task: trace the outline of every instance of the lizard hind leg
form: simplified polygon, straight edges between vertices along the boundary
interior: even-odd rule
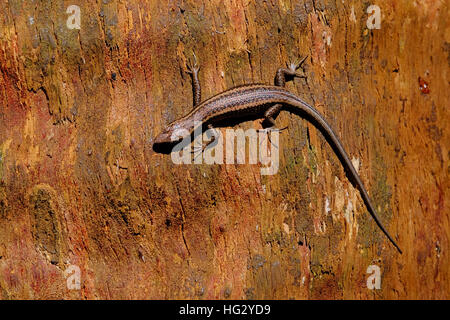
[[[267,128],[271,127],[271,128],[275,127],[275,119],[278,115],[280,112],[282,108],[282,104],[277,103],[277,104],[274,105],[270,107],[265,111],[264,115],[264,119],[262,124],[263,128]]]
[[[286,81],[291,78],[298,77],[302,77],[306,78],[306,76],[299,73],[297,71],[302,65],[308,56],[306,55],[303,59],[298,58],[295,62],[287,63],[287,68],[279,68],[276,73],[275,78],[275,86],[285,87]],[[264,119],[262,125],[264,130],[275,131],[282,131],[288,128],[286,127],[279,129],[275,128],[275,119],[278,115],[282,108],[282,104],[275,104],[266,111],[264,115]]]
[[[280,129],[276,128],[275,119],[278,115],[282,108],[282,104],[276,104],[272,106],[265,112],[264,117],[262,124],[263,129],[259,130],[261,132],[266,132],[268,137],[269,142],[276,147],[272,142],[270,139],[270,135],[272,131],[276,131],[279,132],[283,131],[288,128],[287,126],[283,128]]]
[[[193,62],[189,59],[186,64],[187,71],[186,72],[190,74],[192,79],[193,93],[193,104],[194,108],[201,103],[201,87],[198,75],[199,73],[200,67],[198,63],[197,58],[194,52],[193,53]]]
[[[278,86],[284,87],[286,82],[287,81],[292,79],[295,77],[301,77],[306,78],[306,76],[297,72],[297,68],[298,70],[302,65],[308,56],[306,56],[302,59],[298,58],[295,62],[287,63],[287,68],[279,68],[276,73],[275,80],[275,85]]]

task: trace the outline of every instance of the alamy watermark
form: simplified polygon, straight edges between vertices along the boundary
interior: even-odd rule
[[[371,275],[367,278],[366,285],[367,283],[367,288],[371,290],[376,289],[378,290],[381,289],[381,271],[379,266],[375,265],[371,265],[367,268],[366,273]]]
[[[64,273],[64,277],[67,278],[66,281],[67,288],[70,290],[80,290],[81,288],[81,272],[80,268],[76,265],[69,265],[67,269],[65,269]]]
[[[177,143],[172,150],[171,156],[173,163],[178,164],[232,164],[256,164],[259,162],[262,166],[260,170],[262,175],[273,175],[277,173],[279,168],[279,130],[264,130],[248,129],[244,131],[243,129],[226,129],[225,140],[221,131],[213,129],[209,129],[202,133],[201,124],[198,124],[194,132],[195,138],[192,144],[190,133],[184,129],[176,130],[171,137],[172,141],[176,141],[180,138],[183,138],[181,142]],[[206,147],[202,146],[205,141],[209,143]],[[226,148],[224,153],[224,140]]]
[[[79,6],[75,5],[71,5],[67,8],[66,13],[71,15],[67,18],[66,24],[67,28],[71,30],[74,29],[78,29],[78,31],[81,27],[81,10]]]
[[[366,24],[367,28],[371,30],[374,29],[381,29],[381,10],[379,6],[377,5],[370,5],[367,9],[366,11],[369,15],[368,20],[367,18]]]

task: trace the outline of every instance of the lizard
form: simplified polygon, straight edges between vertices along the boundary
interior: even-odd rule
[[[275,80],[275,85],[251,84],[235,87],[220,93],[206,100],[201,103],[201,88],[198,75],[200,68],[194,53],[194,63],[187,64],[187,72],[191,74],[193,85],[193,110],[185,116],[168,124],[162,132],[153,139],[153,149],[158,152],[165,146],[165,148],[181,142],[187,136],[193,135],[200,128],[202,133],[205,124],[207,129],[213,129],[224,121],[233,121],[242,122],[246,117],[263,118],[268,130],[283,130],[275,128],[275,119],[281,111],[287,111],[297,115],[309,121],[323,134],[342,164],[350,181],[356,186],[370,214],[377,225],[398,251],[401,255],[402,251],[383,225],[377,214],[363,183],[336,133],[319,112],[312,106],[285,88],[286,81],[292,80],[296,77],[306,77],[296,71],[307,57],[297,62],[287,64],[287,68],[280,68],[276,71]],[[179,135],[174,139],[173,134],[183,128],[186,135]],[[214,135],[208,144],[214,142]]]

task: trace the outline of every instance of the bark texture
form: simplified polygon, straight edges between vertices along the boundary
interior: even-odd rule
[[[0,298],[36,299],[57,298],[80,299],[182,299],[342,299],[450,298],[449,215],[449,91],[450,35],[448,2],[439,0],[363,1],[320,0],[104,1],[40,1],[0,0],[2,11],[0,18]],[[280,167],[277,175],[261,177],[259,165],[174,165],[168,155],[155,153],[150,146],[153,138],[168,123],[192,109],[192,86],[184,64],[195,52],[202,67],[200,76],[204,99],[232,86],[248,83],[272,83],[277,68],[298,57],[308,54],[304,71],[308,78],[287,83],[287,88],[315,106],[335,129],[356,166],[384,223],[405,253],[400,256],[378,229],[325,139],[312,125],[298,117],[283,112],[277,120],[279,127],[290,126],[280,137]],[[71,265],[80,267],[81,289],[70,291],[64,271]],[[381,7],[381,29],[367,29],[368,7],[373,4]],[[381,289],[367,289],[368,266],[377,264],[381,271]],[[68,29],[68,6],[77,4],[81,10],[81,29]],[[260,120],[240,124],[241,128],[260,128]]]

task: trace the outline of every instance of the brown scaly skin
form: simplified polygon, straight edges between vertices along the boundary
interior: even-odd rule
[[[227,120],[235,121],[250,116],[263,119],[274,126],[274,119],[281,110],[285,110],[305,118],[311,122],[320,130],[332,147],[345,169],[351,181],[356,185],[369,212],[379,227],[401,254],[401,250],[382,224],[376,213],[375,209],[362,182],[339,139],[330,126],[316,109],[301,99],[283,88],[287,77],[301,76],[295,70],[303,63],[304,59],[297,64],[291,64],[288,69],[280,68],[277,72],[275,79],[276,86],[253,84],[233,88],[218,94],[200,103],[187,115],[169,124],[154,140],[154,150],[158,145],[169,144],[176,144],[188,135],[192,135],[197,126],[212,128],[217,124]],[[194,97],[194,105],[200,101],[200,88],[198,78],[198,66],[190,69],[197,88]],[[187,129],[187,134],[174,141],[170,138],[177,129]]]

